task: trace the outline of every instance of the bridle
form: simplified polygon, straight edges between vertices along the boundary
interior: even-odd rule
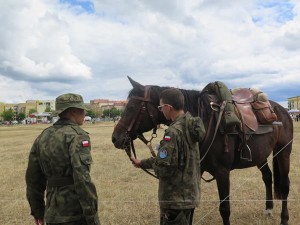
[[[132,132],[136,132],[138,129],[142,121],[142,119],[145,115],[147,113],[152,122],[154,128],[153,129],[150,140],[147,140],[142,133],[137,134],[137,138],[138,138],[145,144],[146,144],[149,149],[152,156],[152,157],[156,157],[155,151],[153,149],[151,141],[158,136],[157,135],[156,133],[158,124],[154,115],[149,109],[149,107],[151,107],[156,108],[154,103],[151,101],[150,97],[150,93],[151,89],[150,86],[145,86],[144,96],[143,97],[135,96],[129,97],[132,99],[138,100],[140,102],[139,106],[139,110],[137,110],[133,118],[128,127],[127,129],[120,119],[117,125],[119,125],[126,129],[124,145],[123,147],[127,154],[130,160],[131,160],[132,153],[136,159],[136,153],[133,140],[131,137]],[[156,176],[147,170],[142,168],[143,170],[152,176],[156,178],[158,177]]]

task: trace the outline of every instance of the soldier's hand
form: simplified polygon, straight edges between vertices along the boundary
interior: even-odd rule
[[[141,166],[141,160],[133,158],[132,156],[131,158],[132,163],[136,168],[140,168]]]
[[[34,218],[35,224],[38,225],[44,225],[44,219]]]

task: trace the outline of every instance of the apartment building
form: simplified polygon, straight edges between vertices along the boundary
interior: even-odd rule
[[[11,109],[14,113],[16,116],[18,112],[18,106],[16,104],[12,104],[0,103],[0,120],[2,120],[2,115],[1,117],[2,112],[6,111]]]
[[[91,110],[93,110],[96,114],[97,116],[101,116],[104,110],[107,109],[115,108],[120,110],[124,110],[127,103],[127,101],[121,101],[123,100],[116,101],[118,100],[100,99],[93,99],[95,100],[91,100],[90,103]]]
[[[29,117],[30,112],[41,113],[45,112],[47,110],[45,109],[55,110],[55,100],[28,100],[24,103],[13,104],[7,103],[0,103],[0,120],[2,120],[1,116],[2,112],[12,109],[15,114],[16,115],[22,113],[24,113],[26,117]]]
[[[300,96],[296,96],[294,97],[288,98],[288,108],[289,110],[293,109],[297,109],[300,110]]]
[[[125,107],[127,103],[127,101],[117,101],[106,99],[95,99],[90,101],[91,106],[91,110],[92,109],[96,111],[101,111],[101,112],[106,109],[116,108],[117,109],[125,109]]]

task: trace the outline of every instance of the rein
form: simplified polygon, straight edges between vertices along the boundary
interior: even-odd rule
[[[219,111],[219,114],[213,136],[207,149],[203,156],[203,157],[200,158],[200,165],[208,153],[215,139],[218,129],[220,125],[221,119],[226,105],[226,101],[223,101],[221,105],[219,105],[213,102],[210,102],[210,106],[212,110],[208,127],[203,143],[200,148],[201,148],[207,145],[208,141],[208,138],[210,134],[212,129],[212,125],[214,114],[215,111]],[[206,182],[210,182],[216,179],[214,178],[216,177],[210,178],[212,179],[207,180],[201,176],[202,179]],[[217,107],[220,109],[215,108],[213,107]],[[199,115],[199,110],[198,113]]]
[[[156,154],[154,150],[153,151],[152,142],[151,144],[152,139],[157,137],[157,136],[156,132],[157,128],[155,128],[154,127],[153,132],[149,141],[147,140],[146,139],[143,134],[138,135],[138,137],[149,149],[152,156],[152,157],[156,157]]]
[[[154,174],[147,170],[148,169],[140,168],[148,174],[157,179],[159,178]],[[130,145],[135,158],[136,158],[136,153],[133,141],[132,139]]]
[[[203,161],[211,147],[214,141],[219,127],[224,110],[226,105],[226,101],[223,101],[220,107],[220,111],[217,122],[213,136],[212,140],[211,140],[210,144],[202,158],[200,160],[200,164]],[[208,132],[207,130],[203,143],[201,147],[205,146],[208,140],[208,137],[210,133],[212,127],[212,123],[214,114],[214,111],[219,111],[215,109],[214,110],[213,105],[216,105],[216,103],[211,102],[211,104],[210,104],[213,111],[212,111],[208,128]]]

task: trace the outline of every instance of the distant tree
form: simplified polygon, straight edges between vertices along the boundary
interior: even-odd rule
[[[116,109],[117,108],[112,108],[110,112],[112,118],[114,118],[120,115],[120,110]]]
[[[96,117],[96,113],[92,110],[88,110],[87,109],[86,116],[90,116],[91,118],[95,118]]]
[[[21,121],[25,119],[26,116],[25,113],[19,113],[17,116],[17,120]]]
[[[3,117],[4,121],[12,121],[14,117],[14,113],[12,109],[10,109],[8,110],[3,112],[1,115]]]
[[[35,113],[37,111],[34,109],[30,109],[29,112],[29,114]]]
[[[113,107],[114,108],[108,109],[103,110],[103,116],[106,117],[112,118],[116,118],[116,117],[121,115],[122,111]]]
[[[92,114],[94,114],[94,118],[98,118],[102,116],[103,112],[102,113],[102,109],[99,105],[95,105],[89,110],[86,111],[89,112],[91,111]]]
[[[102,116],[105,117],[110,117],[110,109],[104,109],[102,113]]]
[[[46,112],[52,112],[51,108],[49,107],[51,106],[46,106],[45,111]]]

